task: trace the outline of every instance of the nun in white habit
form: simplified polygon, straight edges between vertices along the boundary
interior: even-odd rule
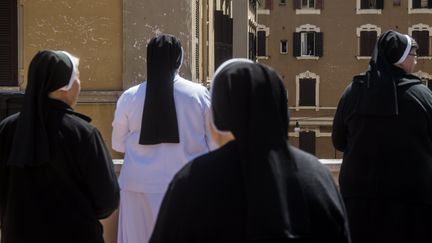
[[[205,87],[187,80],[179,76],[178,72],[182,62],[183,52],[180,42],[174,36],[162,34],[152,39],[147,46],[147,81],[126,90],[118,100],[113,123],[112,144],[114,150],[125,154],[123,165],[119,180],[121,191],[121,196],[118,235],[118,243],[128,243],[147,242],[153,229],[155,220],[164,194],[173,175],[188,161],[217,147],[211,136],[210,109],[210,96],[208,91]]]

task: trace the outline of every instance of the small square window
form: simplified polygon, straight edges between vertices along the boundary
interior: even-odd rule
[[[280,53],[283,54],[287,54],[288,52],[288,44],[287,40],[281,40],[280,43]]]
[[[280,0],[280,5],[286,5],[287,1],[285,0]]]
[[[401,1],[399,0],[393,0],[393,6],[400,6],[401,5]]]

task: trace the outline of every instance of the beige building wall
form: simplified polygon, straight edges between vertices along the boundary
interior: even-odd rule
[[[341,153],[335,153],[330,137],[332,119],[340,96],[344,89],[351,82],[353,75],[366,71],[370,59],[358,59],[358,50],[359,40],[356,34],[357,28],[363,25],[370,24],[378,26],[382,33],[390,28],[408,34],[408,28],[416,24],[422,23],[432,26],[432,14],[408,14],[408,4],[410,0],[402,1],[400,6],[393,6],[393,0],[384,0],[384,8],[380,14],[357,14],[357,0],[348,1],[344,0],[325,0],[320,14],[296,14],[292,1],[286,1],[286,4],[280,4],[280,0],[273,0],[273,10],[260,10],[259,23],[268,29],[267,50],[267,58],[263,58],[258,61],[271,66],[282,76],[288,92],[291,120],[290,139],[296,141],[295,135],[292,131],[296,119],[299,121],[301,129],[318,129],[327,135],[316,138],[316,155],[323,159],[336,157],[340,159]],[[307,24],[317,26],[323,34],[323,56],[316,60],[306,59],[298,59],[293,56],[293,33],[299,27]],[[296,94],[296,76],[307,71],[319,75],[319,104],[318,109],[299,109],[295,108]],[[432,74],[432,63],[430,59],[418,59],[417,69]],[[280,40],[288,40],[288,54],[280,54]]]
[[[71,0],[65,1],[43,0],[20,0],[18,8],[18,24],[20,80],[19,89],[24,90],[26,86],[28,67],[31,60],[37,51],[45,49],[60,50],[65,50],[80,58],[80,75],[82,90],[76,110],[93,118],[93,124],[100,129],[106,143],[110,147],[111,126],[114,104],[119,92],[122,88],[122,1],[116,0],[77,1]]]
[[[146,77],[146,47],[151,38],[161,33],[172,34],[178,37],[182,44],[184,51],[184,61],[179,74],[187,79],[191,79],[191,61],[192,49],[191,45],[192,41],[192,5],[193,1],[185,0],[146,1],[138,0],[124,0],[123,5],[124,10],[123,21],[123,48],[124,52],[123,59],[123,88],[127,88],[142,82]]]

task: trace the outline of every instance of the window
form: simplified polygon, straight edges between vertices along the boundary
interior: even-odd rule
[[[287,40],[281,40],[280,43],[280,53],[283,54],[287,54],[288,52],[288,44]]]
[[[1,18],[0,25],[0,86],[18,86],[18,51],[17,44],[18,40],[17,31],[17,0],[4,0],[0,2],[0,14]]]
[[[431,3],[432,1],[428,0],[412,0],[412,8],[417,8],[415,9],[422,8],[432,8]]]
[[[296,14],[320,14],[320,10],[323,9],[323,1],[325,0],[293,0],[293,6],[296,11]]]
[[[378,27],[374,25],[367,24],[357,28],[358,46],[358,50],[357,59],[369,59],[372,54],[376,42],[378,37],[381,33],[381,29]]]
[[[356,12],[358,14],[381,14],[381,10],[383,9],[383,0],[355,0],[357,1]]]
[[[432,32],[432,27],[429,26],[424,24],[418,24],[411,27],[410,27],[408,31],[410,36],[411,36],[415,39],[419,46],[419,48],[417,52],[419,59],[431,59],[430,44],[430,40]]]
[[[224,14],[222,10],[215,10],[214,13],[214,42],[215,40],[214,49],[214,61],[214,70],[216,70],[219,65],[233,56],[233,52],[232,48],[233,42],[233,20],[228,14]]]
[[[305,25],[298,28],[297,27],[293,37],[293,55],[299,59],[305,59],[309,58],[316,59],[323,55],[323,33],[319,32],[319,28],[315,26],[311,25]]]
[[[361,31],[360,34],[360,56],[371,56],[377,39],[377,32],[375,31]]]
[[[299,148],[304,151],[314,155],[316,154],[316,139],[315,132],[313,131],[301,131],[299,135]]]
[[[273,8],[273,0],[266,0],[265,3],[265,9],[272,10]]]
[[[263,28],[261,27],[257,32],[257,57],[266,57],[267,55],[267,43],[266,45],[267,40],[267,36],[268,28]]]
[[[301,0],[301,9],[315,9],[315,0]]]
[[[393,0],[393,6],[400,6],[401,4],[401,0]]]
[[[284,0],[280,0],[280,5],[286,5],[286,2],[288,1]]]
[[[424,13],[432,14],[432,0],[408,0],[408,12],[409,14]]]
[[[319,76],[313,73],[307,71],[296,76],[296,110],[305,109],[311,109],[319,110]]]

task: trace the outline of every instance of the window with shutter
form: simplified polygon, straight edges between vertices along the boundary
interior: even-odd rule
[[[315,79],[307,78],[303,78],[299,80],[300,87],[299,88],[299,106],[311,106],[315,107],[316,105],[316,98],[315,100],[316,94],[315,95],[316,87],[316,81]]]
[[[17,0],[2,0],[0,3],[0,86],[18,86],[18,54],[17,43],[18,39],[17,34]]]
[[[265,3],[265,9],[272,10],[273,8],[273,0],[266,0]]]
[[[426,56],[430,56],[429,47],[429,39],[430,41],[429,35],[429,31],[427,30],[423,30],[421,31],[412,31],[412,37],[415,39],[419,46],[419,48],[417,51],[418,56],[421,57]]]
[[[296,28],[296,32],[294,32],[293,45],[293,55],[299,59],[319,59],[320,56],[322,56],[323,46],[323,36],[321,32],[319,27],[310,24],[306,24]]]
[[[257,56],[265,57],[266,55],[266,31],[260,31],[262,30],[258,31],[257,32]]]
[[[315,0],[301,0],[301,9],[315,9]]]
[[[316,154],[316,137],[315,132],[311,131],[303,131],[299,133],[299,148],[304,151],[314,155]]]
[[[370,56],[371,56],[377,39],[377,32],[375,31],[361,31],[360,36],[360,56],[365,56],[363,57]]]

